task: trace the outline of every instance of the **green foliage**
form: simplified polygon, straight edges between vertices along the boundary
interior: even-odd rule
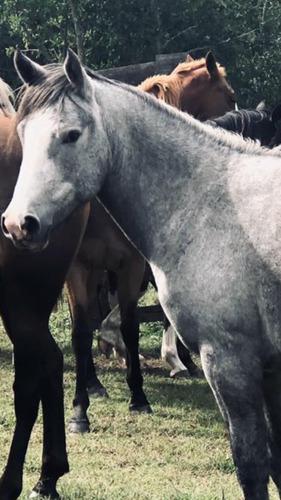
[[[227,67],[229,78],[237,92],[240,106],[255,106],[260,100],[265,98],[269,105],[279,101],[279,78],[281,67],[280,57],[281,41],[281,18],[280,3],[275,0],[199,0],[130,0],[82,0],[78,3],[74,1],[76,6],[78,23],[82,38],[82,48],[84,60],[91,67],[98,68],[130,64],[151,60],[159,53],[190,51],[197,57],[204,55],[209,47],[213,49],[219,61]],[[18,46],[28,51],[40,62],[61,61],[67,46],[77,47],[78,39],[75,31],[70,0],[2,0],[0,15],[0,74],[10,83],[16,84],[15,72],[12,67],[11,56],[13,49]]]

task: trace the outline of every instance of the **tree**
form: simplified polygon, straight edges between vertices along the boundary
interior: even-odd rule
[[[264,97],[269,104],[279,101],[279,88],[281,36],[281,16],[280,3],[274,0],[195,0],[123,0],[63,0],[2,0],[3,4],[0,13],[0,28],[1,74],[10,83],[15,83],[15,73],[12,67],[11,54],[16,45],[26,50],[41,63],[62,60],[67,46],[74,48],[85,63],[92,68],[101,68],[124,65],[153,60],[158,52],[166,53],[190,51],[194,57],[202,56],[212,47],[218,60],[227,67],[229,78],[238,94],[240,106],[254,106]]]

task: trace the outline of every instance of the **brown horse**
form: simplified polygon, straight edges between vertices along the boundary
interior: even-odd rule
[[[105,394],[105,390],[96,377],[90,353],[93,329],[99,327],[102,317],[97,306],[98,284],[105,269],[116,273],[117,291],[120,310],[121,323],[120,328],[126,348],[127,380],[131,393],[130,411],[150,412],[151,408],[143,390],[143,381],[140,368],[138,347],[139,333],[139,324],[137,312],[137,305],[144,276],[145,264],[144,260],[123,234],[98,202],[94,200],[85,236],[67,280],[73,323],[73,345],[76,358],[77,381],[74,402],[74,414],[69,428],[75,432],[82,432],[89,429],[87,410],[89,404],[87,385],[91,387],[91,392]],[[225,78],[225,70],[217,64],[211,52],[205,58],[198,61],[189,60],[176,68],[172,74],[153,77],[142,83],[139,88],[153,94],[157,97],[186,111],[192,111],[198,117],[206,119],[227,112],[235,107],[234,93]],[[197,370],[188,353],[185,360],[191,372]],[[182,67],[187,68],[184,73]]]
[[[60,229],[53,234],[51,245],[41,253],[32,254],[18,250],[0,234],[0,312],[7,332],[13,344],[14,352],[15,377],[14,388],[16,424],[7,464],[0,481],[0,500],[13,500],[19,497],[22,487],[22,476],[24,459],[31,432],[37,416],[40,400],[42,404],[43,416],[43,451],[41,476],[34,490],[52,498],[59,498],[56,489],[56,481],[69,470],[65,444],[64,408],[63,403],[63,361],[61,352],[50,333],[48,325],[50,314],[59,296],[68,270],[79,245],[88,217],[88,206],[72,215]],[[0,116],[0,205],[2,211],[11,198],[17,178],[21,160],[21,146],[16,132],[14,117]]]
[[[196,118],[202,121],[214,117],[220,116],[229,111],[235,108],[235,93],[225,78],[226,76],[225,68],[216,63],[213,55],[210,51],[205,58],[194,60],[189,54],[186,61],[178,65],[170,75],[157,75],[147,79],[139,85],[139,89],[154,95],[159,99],[183,111],[191,114]]]

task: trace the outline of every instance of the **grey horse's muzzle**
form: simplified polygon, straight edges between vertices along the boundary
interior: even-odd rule
[[[11,212],[7,209],[1,216],[1,225],[2,231],[6,238],[10,239],[17,248],[33,251],[39,251],[44,249],[48,243],[48,233],[43,234],[41,227],[40,221],[36,215],[32,214],[21,215]]]

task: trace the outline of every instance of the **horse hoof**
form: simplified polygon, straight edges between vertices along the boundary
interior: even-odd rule
[[[89,397],[98,398],[109,398],[108,392],[107,391],[105,387],[97,385],[92,385],[87,389]]]
[[[57,491],[55,486],[56,482],[56,481],[49,479],[45,479],[47,480],[39,480],[35,487],[33,489],[29,497],[30,498],[47,498],[53,500],[60,500],[60,496]]]
[[[129,411],[132,413],[137,413],[152,414],[153,412],[153,411],[150,405],[148,403],[146,404],[140,405],[134,404],[130,404],[129,407]]]
[[[68,425],[68,429],[70,433],[77,433],[81,434],[85,433],[90,432],[90,428],[89,423],[86,419],[77,420],[71,419]]]
[[[179,370],[181,371],[172,370],[170,373],[170,377],[173,378],[190,378],[190,375],[188,369],[184,370]]]
[[[48,495],[44,495],[34,490],[32,490],[31,495],[30,493],[29,498],[36,498],[38,499],[43,498],[47,498],[53,500],[61,500],[61,499],[60,495],[56,492],[57,493],[56,496],[53,496],[49,494]]]

